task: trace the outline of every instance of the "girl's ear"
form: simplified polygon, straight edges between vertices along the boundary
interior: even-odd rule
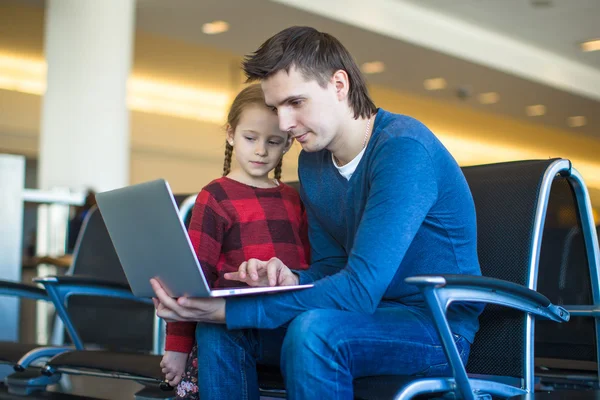
[[[235,133],[230,124],[227,124],[226,128],[227,138],[228,143],[232,146],[234,145],[234,133]]]

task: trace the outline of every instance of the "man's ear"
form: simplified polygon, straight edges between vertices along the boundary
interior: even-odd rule
[[[332,81],[335,87],[336,93],[338,100],[344,100],[347,98],[349,91],[349,81],[347,72],[344,70],[337,70],[332,77]]]

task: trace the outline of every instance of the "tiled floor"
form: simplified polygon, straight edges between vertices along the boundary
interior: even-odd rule
[[[114,400],[132,400],[135,393],[144,387],[136,382],[117,379],[101,378],[78,376],[70,376],[64,383],[71,394],[83,396],[90,396],[101,399]],[[57,390],[57,388],[52,389]]]

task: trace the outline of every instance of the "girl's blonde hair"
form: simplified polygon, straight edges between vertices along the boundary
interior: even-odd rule
[[[227,124],[234,132],[239,122],[242,113],[247,106],[255,104],[263,106],[266,108],[264,95],[260,84],[252,84],[243,89],[236,97],[233,102],[227,117]],[[231,169],[231,164],[233,151],[233,147],[226,139],[225,156],[223,170],[223,176],[228,175]],[[274,176],[276,180],[281,180],[282,158],[274,169]]]

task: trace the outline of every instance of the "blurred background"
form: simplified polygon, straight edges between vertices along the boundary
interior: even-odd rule
[[[70,254],[85,215],[94,203],[93,193],[164,177],[181,199],[196,192],[222,172],[225,137],[224,126],[229,104],[245,82],[240,67],[241,60],[272,35],[291,25],[307,25],[334,35],[349,49],[365,74],[376,106],[418,118],[431,128],[462,166],[524,159],[569,158],[582,175],[588,187],[597,224],[600,201],[600,0],[70,0],[0,0],[0,279],[31,282],[31,277],[65,273],[71,266]],[[50,343],[52,310],[42,305],[26,305],[20,311],[16,300],[2,298],[0,305],[0,339]],[[283,180],[297,180],[297,143],[284,159]],[[567,228],[574,224],[575,214],[557,212],[553,224]]]

